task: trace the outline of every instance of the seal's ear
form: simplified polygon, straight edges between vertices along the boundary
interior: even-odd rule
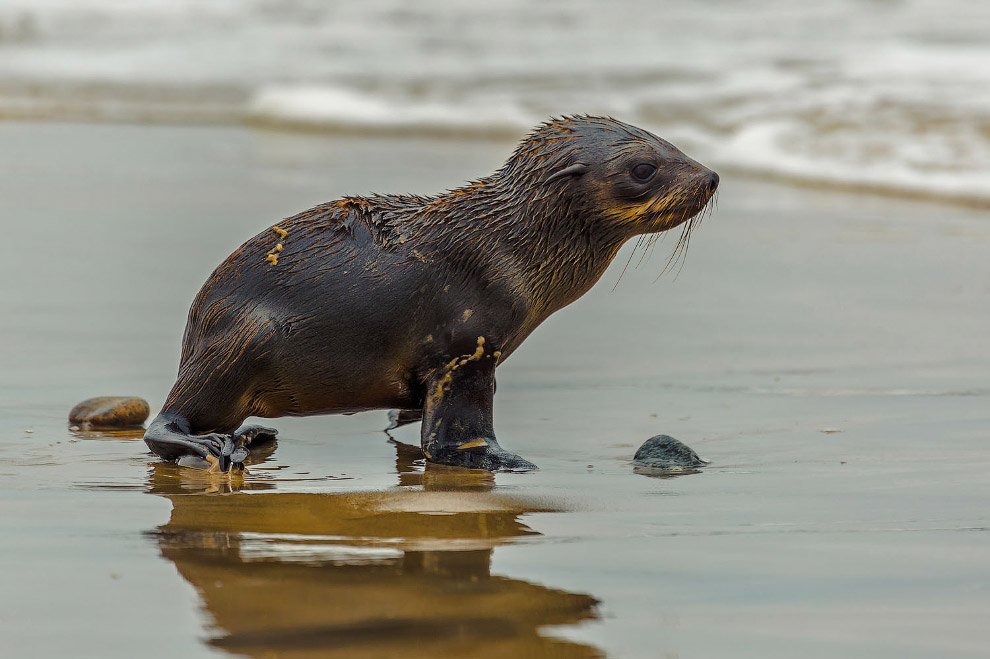
[[[586,173],[588,167],[582,163],[576,163],[556,172],[544,180],[544,185],[558,179],[570,176],[580,176]]]

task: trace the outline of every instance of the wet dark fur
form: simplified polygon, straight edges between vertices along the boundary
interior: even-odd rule
[[[490,176],[433,197],[391,196],[351,197],[323,204],[277,223],[286,237],[269,228],[245,243],[213,272],[192,304],[185,332],[178,377],[161,414],[188,421],[188,434],[232,433],[246,417],[339,413],[384,408],[420,410],[470,371],[500,363],[549,315],[580,297],[599,279],[622,244],[632,237],[671,229],[700,213],[718,185],[716,175],[650,133],[608,118],[572,117],[545,123],[524,140],[502,168]],[[629,178],[628,165],[649,152],[661,167],[645,188]],[[547,179],[576,162],[583,171]],[[490,399],[482,401],[479,413],[490,414]],[[276,265],[267,258],[280,243]],[[467,396],[475,403],[484,392]]]

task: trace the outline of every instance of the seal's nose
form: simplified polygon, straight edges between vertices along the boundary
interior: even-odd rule
[[[709,181],[708,186],[709,193],[713,194],[716,190],[719,184],[719,176],[716,172],[711,172],[709,177]]]

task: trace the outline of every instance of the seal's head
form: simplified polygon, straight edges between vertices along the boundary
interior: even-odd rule
[[[542,187],[544,193],[596,220],[599,229],[626,238],[665,231],[675,227],[698,215],[711,200],[718,186],[719,178],[716,173],[687,156],[672,144],[640,128],[607,117],[577,116],[554,120],[539,127],[520,147],[507,164],[507,169],[514,169],[513,164],[537,164],[543,180],[532,180],[531,185]]]

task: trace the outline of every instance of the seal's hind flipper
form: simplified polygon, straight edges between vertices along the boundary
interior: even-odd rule
[[[190,434],[190,425],[185,418],[172,414],[160,414],[149,426],[144,437],[145,442],[152,452],[165,460],[175,461],[185,456],[198,456],[210,463],[212,469],[223,472],[243,468],[243,461],[248,457],[249,453],[234,435],[214,433],[200,435]]]

